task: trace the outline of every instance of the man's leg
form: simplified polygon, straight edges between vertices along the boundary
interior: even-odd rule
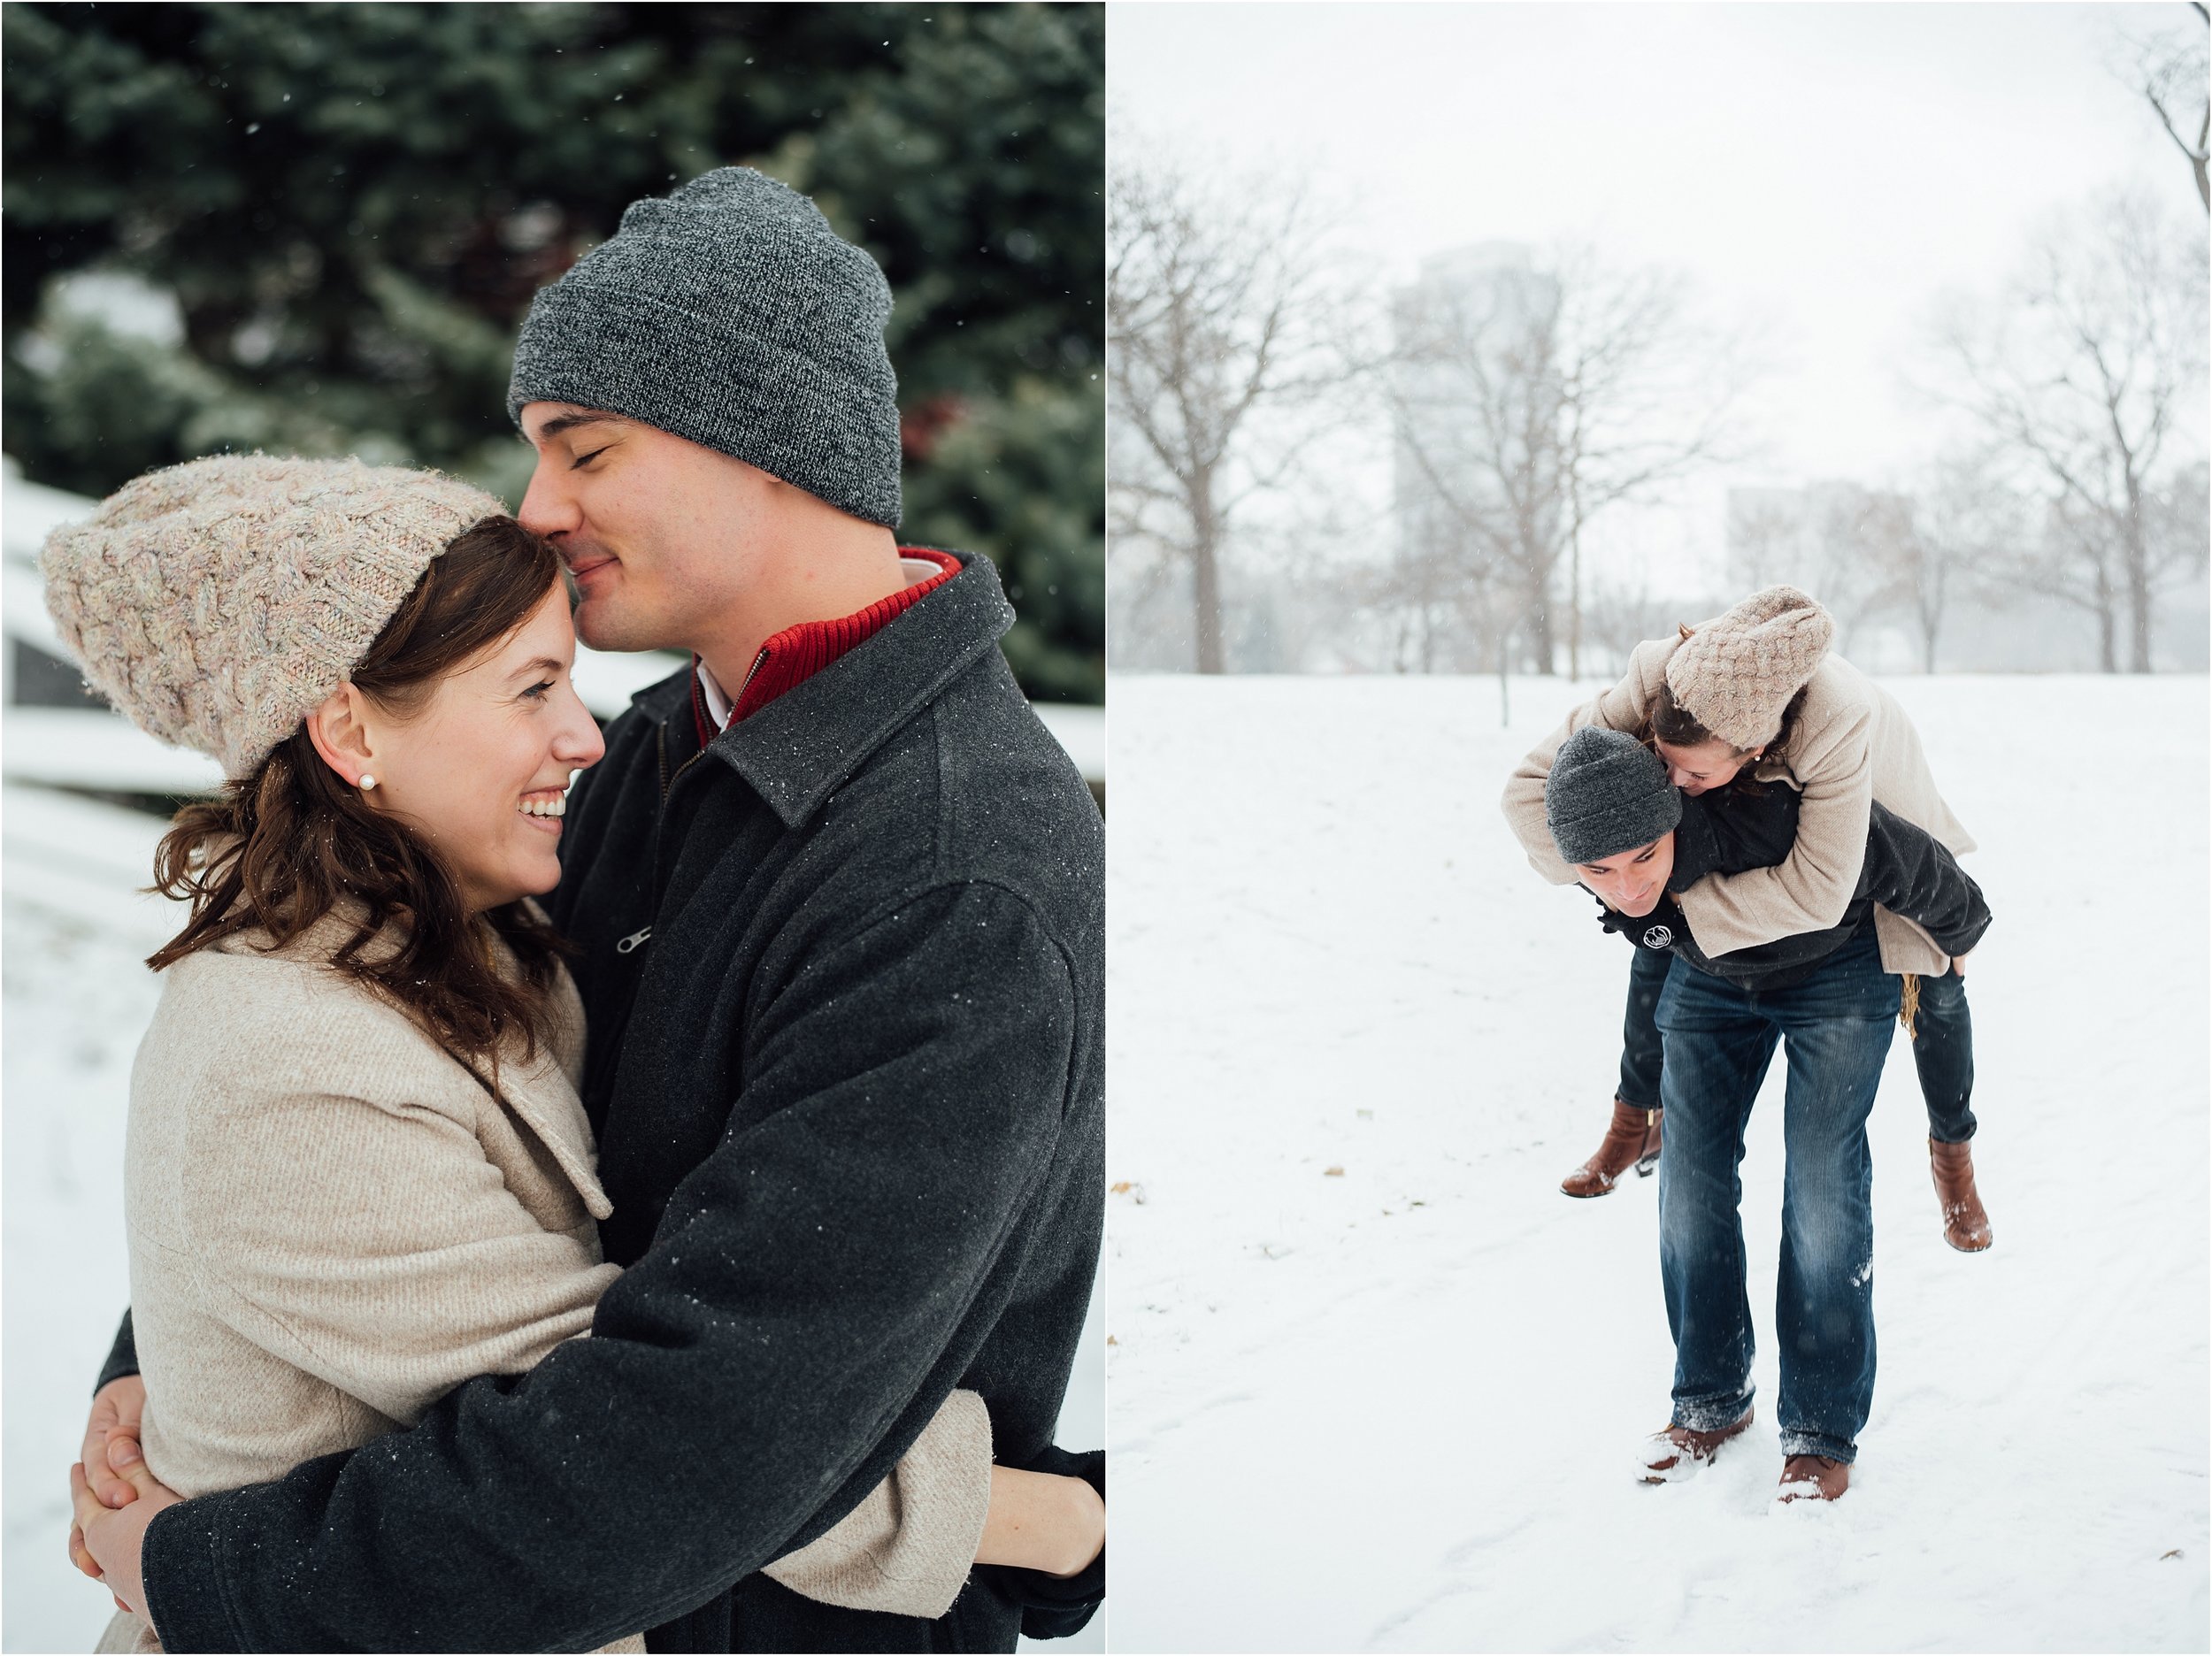
[[[1751,998],[1718,978],[1678,961],[1659,1000],[1656,1018],[1665,1043],[1662,1090],[1668,1129],[1659,1176],[1661,1263],[1670,1326],[1677,1346],[1672,1424],[1696,1431],[1714,1431],[1734,1423],[1750,1405],[1755,1342],[1747,1297],[1740,1206],[1744,1127],[1778,1038],[1776,1025],[1754,1008]]]
[[[1562,1182],[1561,1190],[1572,1197],[1586,1198],[1608,1194],[1632,1165],[1643,1177],[1655,1169],[1661,1148],[1663,1051],[1655,1010],[1673,957],[1670,953],[1638,948],[1633,950],[1624,1016],[1620,1077],[1608,1131],[1597,1151]]]
[[[1979,1193],[1970,1142],[1978,1125],[1970,1106],[1974,1077],[1971,1022],[1962,978],[1948,971],[1941,976],[1918,978],[1914,1054],[1929,1116],[1932,1176],[1938,1196],[1945,1240],[1956,1250],[1970,1253],[1986,1250],[1993,1243],[1993,1230]]]
[[[1900,1000],[1900,978],[1884,973],[1870,927],[1805,984],[1770,997],[1785,1032],[1788,1079],[1785,1117],[1786,1156],[1777,1317],[1781,1378],[1778,1411],[1785,1456],[1816,1455],[1849,1464],[1870,1407],[1876,1365],[1872,1294],[1871,1167],[1865,1126],[1893,1037]]]

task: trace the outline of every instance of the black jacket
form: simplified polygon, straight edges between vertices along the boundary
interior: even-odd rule
[[[887,1473],[956,1386],[983,1395],[1000,1463],[1082,1471],[1049,1445],[1095,1270],[1102,1218],[1102,825],[1079,777],[1024,701],[996,643],[1012,617],[989,563],[971,556],[959,575],[816,676],[699,750],[683,672],[647,691],[609,728],[607,756],[572,789],[554,922],[573,942],[591,1035],[584,1093],[614,1215],[602,1228],[607,1257],[627,1269],[599,1304],[591,1338],[567,1343],[526,1376],[480,1377],[448,1394],[415,1429],[300,1466],[282,1481],[183,1502],[150,1527],[144,1555],[149,1606],[169,1650],[587,1649],[643,1628],[654,1650],[1012,1650],[1027,1605],[1033,1632],[1071,1632],[1100,1591],[979,1567],[948,1616],[933,1622],[817,1605],[756,1572],[826,1530]]]
[[[1940,841],[1876,801],[1871,807],[1866,853],[1854,894],[1839,925],[1716,956],[1703,954],[1673,897],[1710,873],[1732,874],[1783,862],[1794,845],[1801,799],[1787,785],[1742,782],[1699,795],[1684,795],[1667,897],[1651,915],[1634,918],[1601,906],[1600,923],[1640,947],[1674,950],[1693,965],[1747,991],[1780,990],[1805,981],[1870,922],[1878,904],[1923,926],[1947,954],[1964,954],[1978,943],[1993,918],[1979,888]]]

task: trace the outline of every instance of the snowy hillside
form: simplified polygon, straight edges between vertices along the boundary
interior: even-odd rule
[[[1494,680],[1117,678],[1112,686],[1116,791],[1110,869],[1110,1348],[1118,1650],[2204,1650],[2208,1631],[2207,825],[2205,679],[1898,678],[1949,801],[1984,847],[1968,859],[1998,917],[1970,969],[1979,1064],[1978,1157],[1997,1246],[1967,1257],[1940,1242],[1915,1073],[1901,1039],[1873,1116],[1880,1377],[1852,1492],[1835,1507],[1769,1510],[1776,1476],[1772,1319],[1780,1183],[1778,1061],[1743,1165],[1761,1413],[1748,1447],[1685,1486],[1641,1487],[1629,1469],[1641,1437],[1666,1423],[1671,1352],[1658,1284],[1654,1181],[1577,1203],[1555,1185],[1597,1143],[1615,1076],[1627,950],[1592,924],[1590,900],[1532,875],[1495,809],[1505,771],[1578,696],[1555,681],[1517,681],[1504,731]]]
[[[65,1470],[77,1453],[93,1380],[129,1293],[119,1185],[129,1071],[136,1044],[155,1005],[158,984],[140,962],[181,924],[162,900],[133,894],[150,877],[158,819],[12,782],[0,802],[0,832],[4,834],[4,1131],[0,1160],[4,1165],[4,1616],[0,1647],[9,1651],[90,1650],[111,1611],[105,1594],[71,1568],[63,1549],[69,1518]],[[1096,1447],[1103,1439],[1102,1306],[1095,1301],[1061,1422],[1059,1442],[1073,1450]],[[1059,1651],[1102,1650],[1102,1618],[1077,1639],[1055,1645]]]

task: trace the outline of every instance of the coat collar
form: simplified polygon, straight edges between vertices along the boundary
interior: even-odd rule
[[[584,1047],[584,1015],[579,992],[565,967],[556,964],[548,1037],[526,1063],[518,1052],[502,1054],[495,1092],[482,1074],[440,1050],[438,1056],[486,1087],[498,1103],[527,1126],[558,1164],[595,1219],[605,1220],[613,1211],[595,1171],[595,1149],[591,1127],[579,1094]],[[272,956],[329,970],[335,952],[353,937],[364,908],[357,900],[347,900],[282,948],[272,948],[269,934],[257,931],[234,934],[211,946],[214,952],[245,956]],[[395,952],[400,943],[396,927],[390,926],[365,944],[362,953],[372,959]],[[388,1007],[391,1003],[368,985],[340,974],[346,990]],[[495,936],[493,943],[502,970],[511,975],[515,961],[504,942]],[[525,900],[534,918],[545,923],[544,911],[534,900]],[[435,1051],[435,1043],[409,1019],[419,1039]]]
[[[949,682],[993,648],[1015,619],[992,564],[979,553],[949,553],[963,567],[951,579],[917,600],[903,615],[799,686],[718,735],[705,750],[749,783],[789,829],[800,825],[892,735],[935,700]],[[634,705],[657,722],[688,721],[689,667],[633,697]]]

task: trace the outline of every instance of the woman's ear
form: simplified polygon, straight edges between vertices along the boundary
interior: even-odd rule
[[[360,788],[375,770],[376,747],[365,720],[365,698],[350,682],[344,682],[306,717],[305,727],[317,753],[346,786]]]

